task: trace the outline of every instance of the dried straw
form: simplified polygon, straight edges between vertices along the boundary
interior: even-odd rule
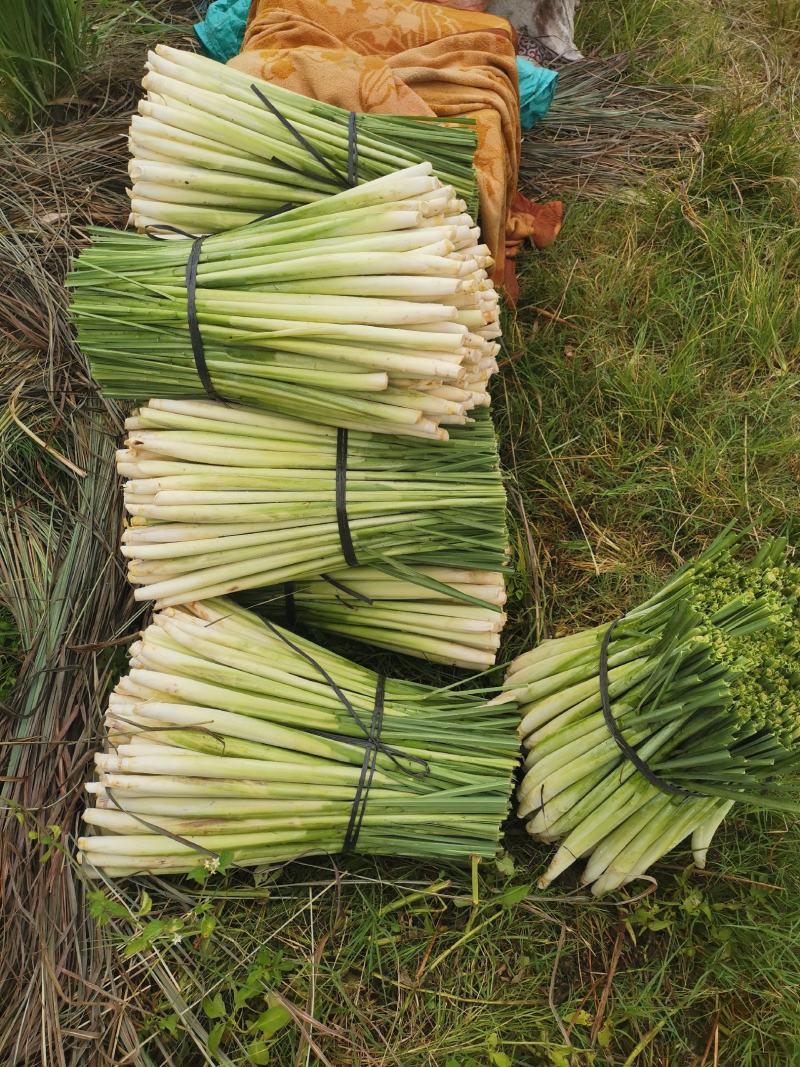
[[[696,86],[663,84],[651,81],[636,85],[632,72],[635,57],[628,52],[607,57],[586,59],[560,65],[558,86],[549,113],[531,130],[523,134],[520,185],[525,194],[536,196],[570,193],[600,199],[622,186],[639,184],[652,172],[672,165],[680,148],[699,136],[703,125],[703,98],[708,92]]]
[[[15,621],[24,657],[14,688],[0,711],[0,948],[5,963],[0,981],[0,1063],[9,1067],[47,1063],[61,1067],[117,1063],[137,1048],[137,1005],[132,1005],[131,966],[110,952],[88,915],[83,886],[75,871],[70,840],[83,804],[81,785],[99,735],[101,703],[112,678],[117,637],[129,635],[138,623],[117,550],[122,513],[113,460],[124,413],[98,396],[65,317],[67,297],[62,284],[68,257],[83,241],[86,224],[123,225],[128,210],[125,194],[125,116],[136,94],[149,36],[139,25],[131,35],[116,33],[113,60],[96,64],[70,100],[52,106],[51,114],[63,124],[19,137],[0,137],[0,603]],[[152,27],[157,38],[164,39],[164,27]],[[174,5],[189,15],[189,4]]]

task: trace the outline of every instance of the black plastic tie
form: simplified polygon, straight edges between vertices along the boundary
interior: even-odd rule
[[[602,710],[606,726],[618,747],[623,754],[650,783],[665,794],[684,797],[697,797],[702,795],[674,784],[667,781],[654,772],[647,763],[626,740],[620,730],[611,709],[609,688],[608,651],[613,631],[624,620],[624,616],[612,623],[605,632],[601,645],[599,660],[599,685]]]
[[[343,554],[348,567],[357,567],[358,563],[347,515],[346,496],[347,465],[348,451],[348,431],[340,427],[337,431],[336,467],[335,501],[337,526]]]

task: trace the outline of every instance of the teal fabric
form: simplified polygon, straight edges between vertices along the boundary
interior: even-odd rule
[[[208,55],[221,62],[226,62],[239,53],[244,35],[246,22],[250,7],[250,0],[214,0],[209,6],[204,20],[194,26],[194,30]]]
[[[523,57],[517,55],[516,60],[519,84],[521,123],[523,130],[529,130],[544,117],[549,109],[556,89],[558,77],[558,72],[537,65]]]

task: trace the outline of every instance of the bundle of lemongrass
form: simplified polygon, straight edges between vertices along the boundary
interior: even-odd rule
[[[96,804],[83,817],[98,834],[79,839],[80,859],[89,871],[117,877],[137,872],[182,873],[204,865],[214,869],[221,854],[235,865],[270,864],[313,853],[341,851],[345,841],[365,761],[365,740],[370,732],[379,680],[375,673],[262,621],[230,601],[214,600],[159,612],[130,650],[130,669],[110,697],[107,715],[107,751],[96,756],[98,779],[86,785]],[[519,753],[514,730],[518,717],[513,701],[488,704],[479,693],[461,694],[390,679],[385,681],[380,744],[358,810],[362,817],[355,847],[360,852],[458,861],[495,855]]]
[[[427,160],[443,183],[453,186],[475,215],[477,198],[473,160],[476,138],[473,120],[358,114],[355,118],[355,146],[351,155],[351,115],[339,107],[313,100],[196,54],[161,45],[148,55],[147,74],[141,83],[147,94],[132,119],[129,136],[132,221],[138,229],[166,223],[200,235],[241,226],[266,213],[283,207],[315,202],[346,186],[349,168],[355,181],[364,182]],[[269,104],[289,122],[288,128]]]
[[[598,896],[640,877],[661,857],[690,835],[695,863],[704,867],[711,838],[735,801],[797,811],[781,782],[783,773],[797,761],[800,730],[798,683],[800,567],[787,561],[785,540],[767,542],[751,559],[733,551],[738,539],[726,532],[698,560],[684,567],[653,597],[627,614],[612,632],[607,648],[609,710],[623,738],[643,764],[644,774],[624,752],[607,727],[602,710],[599,671],[601,645],[609,627],[605,625],[542,644],[511,663],[504,688],[522,704],[521,738],[529,751],[519,792],[519,813],[532,835],[561,845],[540,882],[544,887],[579,858],[587,859],[582,878]]]
[[[294,419],[286,419],[238,406],[164,399],[151,401],[127,420],[128,438],[117,456],[117,470],[125,479],[125,506],[132,519],[123,536],[122,552],[129,560],[129,575],[139,600],[157,600],[162,607],[338,571],[347,563],[337,509],[337,430]],[[420,567],[502,571],[506,556],[505,499],[491,420],[485,417],[454,432],[447,444],[349,432],[345,470],[340,463],[346,518],[357,561],[431,586]],[[448,594],[469,604],[476,599],[449,586]]]
[[[94,228],[94,243],[80,254],[68,279],[80,345],[89,358],[95,378],[111,397],[136,399],[156,392],[163,396],[206,396],[198,368],[197,340],[189,319],[193,309],[212,386],[220,397],[347,428],[446,439],[446,426],[466,423],[471,409],[488,403],[487,383],[497,367],[498,297],[486,272],[492,261],[460,199],[431,175],[431,164],[421,164],[309,205],[203,241],[194,286],[187,287],[187,265],[193,246],[188,240],[155,241],[141,235]]]
[[[506,616],[502,609],[506,601],[505,582],[501,572],[421,567],[413,580],[366,566],[337,570],[266,592],[258,601],[258,608],[270,617],[284,620],[291,626],[294,619],[305,628],[332,632],[366,643],[431,661],[480,671],[494,665]]]

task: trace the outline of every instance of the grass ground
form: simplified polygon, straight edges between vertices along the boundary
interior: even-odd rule
[[[800,330],[796,297],[800,242],[796,95],[800,46],[800,5],[791,0],[622,0],[614,5],[583,5],[577,36],[586,51],[644,50],[649,74],[709,86],[709,136],[686,150],[673,169],[623,197],[570,203],[564,232],[554,248],[524,261],[520,301],[495,397],[521,569],[513,587],[509,655],[536,636],[614,617],[734,517],[776,530],[800,516],[799,430]],[[800,830],[783,819],[738,813],[715,839],[708,872],[694,872],[687,852],[674,852],[634,899],[593,902],[567,878],[546,894],[534,888],[548,852],[509,826],[509,857],[477,871],[477,893],[460,871],[362,859],[340,871],[329,860],[297,864],[257,885],[247,878],[225,888],[127,884],[124,897],[97,893],[89,900],[107,943],[128,960],[128,982],[140,994],[127,1010],[141,1037],[140,1064],[309,1064],[457,1067],[787,1067],[800,1061]],[[109,1063],[123,1063],[123,1038],[109,1026],[104,1041]]]

